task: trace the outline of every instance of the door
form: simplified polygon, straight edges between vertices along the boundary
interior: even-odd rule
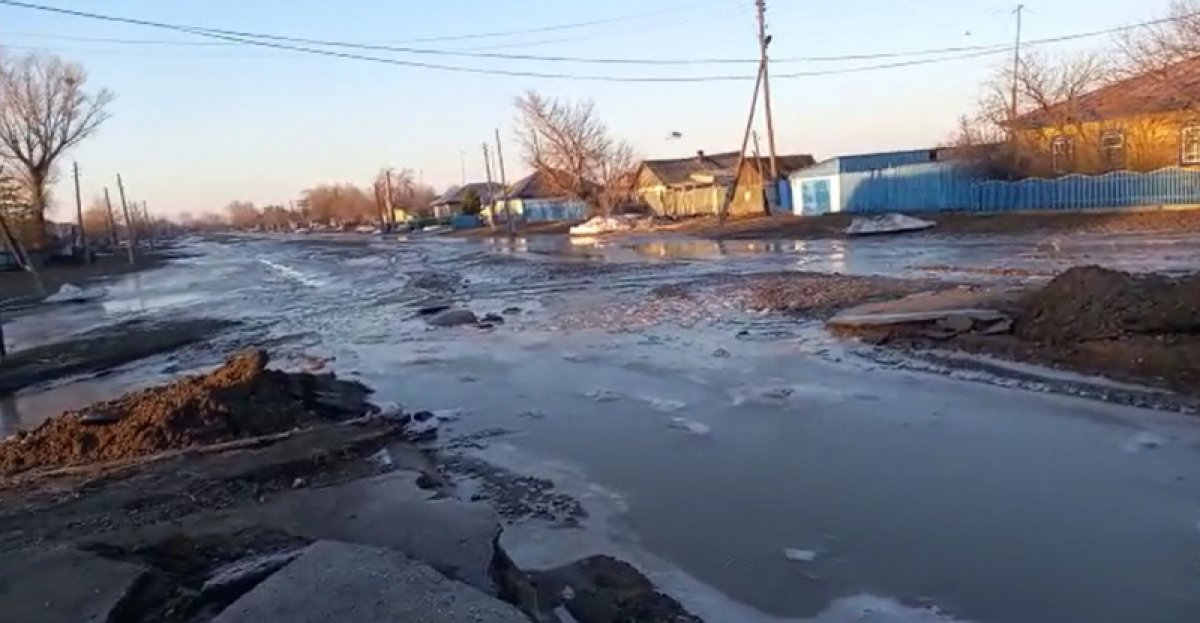
[[[801,215],[813,215],[829,213],[832,208],[831,202],[830,183],[829,179],[813,179],[801,181]]]

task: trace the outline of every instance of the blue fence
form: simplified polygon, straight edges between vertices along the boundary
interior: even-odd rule
[[[1122,171],[1096,176],[1070,175],[1053,179],[1029,179],[1012,182],[989,181],[976,183],[973,201],[967,208],[974,211],[1055,210],[1095,209],[1178,204],[1200,204],[1200,170],[1167,168],[1145,173]]]
[[[1033,178],[1017,181],[982,181],[954,163],[922,163],[821,178],[834,185],[832,205],[811,212],[816,213],[831,210],[855,213],[951,211],[996,212],[1031,210],[1070,210],[1103,209],[1146,206],[1200,204],[1200,171],[1175,167],[1144,173],[1121,171],[1096,176],[1072,175],[1051,179]],[[796,213],[810,213],[808,209],[801,210],[802,201],[797,200]],[[794,180],[803,187],[813,179]]]

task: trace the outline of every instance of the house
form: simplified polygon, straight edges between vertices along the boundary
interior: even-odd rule
[[[462,213],[464,200],[470,192],[474,192],[479,199],[481,207],[490,203],[492,199],[503,191],[503,187],[500,183],[477,182],[466,184],[460,187],[452,187],[434,200],[430,207],[435,218],[440,219],[447,219]]]
[[[717,214],[734,179],[740,156],[738,152],[710,154],[700,151],[694,157],[643,161],[637,171],[635,179],[636,194],[657,214],[665,216],[692,216]],[[770,158],[744,158],[738,189],[733,196],[729,210],[730,214],[761,214],[764,209],[763,197],[764,183],[760,170],[767,175],[770,170]],[[776,162],[781,176],[810,165],[815,161],[810,155],[777,156]]]
[[[1171,166],[1200,166],[1200,85],[1200,56],[1114,83],[1073,98],[1020,115],[1011,124],[1016,144],[1019,170],[1025,175],[1044,176],[1069,173],[1095,174],[1116,170],[1148,171]]]
[[[484,218],[492,222],[504,222],[510,210],[514,220],[529,222],[554,221],[582,221],[588,217],[589,207],[586,202],[568,196],[557,190],[546,173],[536,172],[514,183],[490,206],[484,210]]]
[[[793,213],[800,215],[815,215],[834,212],[911,212],[964,209],[972,203],[972,185],[978,181],[972,167],[961,159],[958,151],[953,149],[922,149],[902,151],[838,156],[794,172],[789,177],[794,204]]]

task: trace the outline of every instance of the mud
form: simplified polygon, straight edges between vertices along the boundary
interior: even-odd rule
[[[219,368],[207,374],[183,378],[163,387],[153,388],[52,418],[32,431],[19,433],[0,444],[0,474],[9,476],[32,469],[60,467],[135,458],[169,450],[282,432],[298,427],[359,416],[373,410],[365,399],[369,391],[359,384],[340,381],[330,375],[292,374],[267,370],[268,356],[263,350],[251,350],[236,355]]]
[[[29,386],[73,375],[103,372],[118,366],[209,339],[214,335],[238,324],[230,321],[209,319],[155,322],[147,320],[135,320],[96,329],[66,340],[11,353],[0,365],[0,395],[8,394]]]
[[[1044,287],[1031,293],[1023,303],[1015,334],[1023,339],[1040,342],[1061,343],[1090,340],[1109,340],[1135,335],[1174,336],[1200,333],[1200,274],[1177,278],[1153,274],[1137,276],[1096,266],[1071,268],[1057,277]]]
[[[1200,275],[1176,277],[1155,274],[1135,275],[1094,266],[1071,268],[1043,286],[1033,288],[1013,304],[993,307],[1015,318],[1012,334],[987,335],[976,332],[953,332],[934,337],[920,325],[903,325],[880,328],[836,329],[837,334],[864,338],[868,341],[911,350],[954,349],[1028,363],[1044,365],[1175,391],[1186,396],[1200,397]]]
[[[791,273],[775,276],[757,277],[738,287],[743,305],[751,310],[781,312],[823,318],[827,317],[845,308],[865,303],[902,297],[920,292],[952,288],[953,284],[929,280],[895,279],[895,278],[812,273]]]
[[[1038,212],[981,215],[962,213],[917,213],[912,216],[936,222],[938,233],[963,234],[992,234],[1022,232],[1046,232],[1061,233],[1200,232],[1200,209],[1108,212],[1074,212],[1070,213]],[[853,219],[851,214],[828,214],[814,217],[779,216],[733,219],[723,224],[712,218],[692,219],[660,227],[659,231],[671,232],[716,239],[767,239],[780,238],[809,239],[846,237],[845,231]]]
[[[691,614],[675,599],[658,591],[648,579],[629,564],[608,556],[599,555],[583,559],[562,567],[531,574],[538,591],[538,601],[549,613],[560,607],[565,608],[575,620],[585,623],[611,623],[624,622],[655,623],[702,623],[701,619]]]

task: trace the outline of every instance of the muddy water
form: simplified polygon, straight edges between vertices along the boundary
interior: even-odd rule
[[[631,332],[554,330],[558,313],[635,300],[651,285],[716,272],[768,270],[824,262],[850,272],[897,270],[876,241],[816,254],[787,251],[657,256],[633,246],[564,252],[561,241],[539,240],[496,248],[446,239],[402,244],[366,239],[354,242],[253,240],[235,246],[197,244],[201,256],[114,287],[103,306],[71,312],[71,322],[101,322],[134,314],[233,316],[256,323],[277,338],[284,357],[304,351],[334,357],[337,371],[357,375],[380,391],[378,398],[420,408],[463,410],[444,437],[490,431],[473,451],[498,464],[549,477],[591,512],[583,530],[542,529],[536,522],[511,526],[508,545],[522,561],[550,563],[587,551],[616,551],[631,557],[712,621],[791,619],[891,621],[1102,622],[1200,620],[1200,488],[1200,426],[1195,419],[915,372],[878,362],[808,326],[768,317],[734,315],[687,329],[665,326]],[[441,293],[482,312],[521,308],[496,330],[430,329],[412,315],[412,304],[427,295],[405,288],[405,273],[418,270],[456,271],[468,280],[466,290]],[[955,265],[987,264],[993,253],[961,247]],[[1149,242],[1127,256],[1169,265],[1176,248],[1155,257]],[[914,250],[910,262],[933,262]]]

